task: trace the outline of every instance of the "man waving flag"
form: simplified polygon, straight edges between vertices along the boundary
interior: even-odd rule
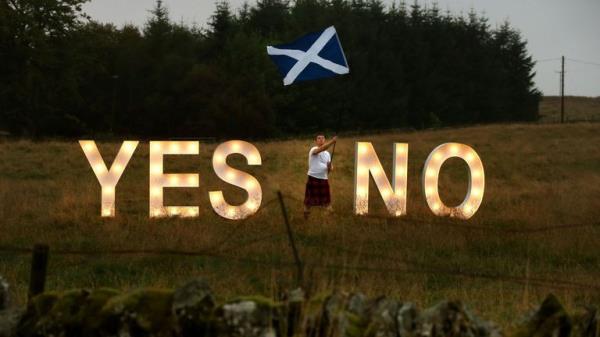
[[[330,77],[349,73],[349,68],[335,28],[331,26],[322,31],[308,34],[288,44],[267,47],[267,52],[277,66],[280,72],[284,78],[283,82],[286,86],[296,82]]]

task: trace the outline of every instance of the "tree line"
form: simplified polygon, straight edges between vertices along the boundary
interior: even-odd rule
[[[423,128],[435,126],[506,121],[528,121],[537,119],[540,94],[532,81],[534,63],[519,32],[507,22],[493,29],[486,18],[472,11],[464,15],[441,11],[436,5],[425,7],[416,2],[408,5],[403,2],[387,6],[378,0],[258,0],[234,10],[224,1],[218,2],[206,28],[172,21],[165,6],[158,0],[143,26],[106,24],[93,21],[82,10],[83,0],[0,0],[0,130],[19,136],[37,137],[56,136],[127,136],[267,138],[326,130],[366,130],[404,127]],[[283,87],[281,78],[266,52],[266,46],[289,42],[306,33],[320,30],[331,25],[336,27],[350,67],[350,75]]]

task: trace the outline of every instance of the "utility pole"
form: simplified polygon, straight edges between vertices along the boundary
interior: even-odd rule
[[[561,68],[560,79],[561,83],[560,84],[561,104],[561,123],[564,123],[565,116],[564,115],[564,90],[565,70],[565,58],[566,57],[562,56],[561,61]]]

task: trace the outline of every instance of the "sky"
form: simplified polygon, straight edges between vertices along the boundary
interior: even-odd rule
[[[507,20],[520,31],[528,43],[528,49],[534,59],[539,61],[535,69],[536,73],[535,80],[536,86],[546,95],[558,95],[559,89],[560,56],[565,56],[565,95],[600,96],[600,0],[437,0],[438,6],[443,10],[447,9],[456,14],[468,12],[472,8],[490,19],[489,23],[494,27]],[[94,20],[113,23],[119,26],[130,23],[141,26],[149,15],[147,11],[154,6],[155,0],[92,0],[85,5],[84,9]],[[173,21],[205,26],[215,7],[214,0],[163,0]],[[234,9],[238,9],[245,0],[228,0]],[[432,1],[420,0],[421,5],[431,5]],[[393,0],[383,0],[390,5]],[[256,0],[247,0],[251,4]]]

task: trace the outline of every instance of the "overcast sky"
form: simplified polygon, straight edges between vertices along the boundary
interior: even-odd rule
[[[444,10],[448,9],[455,13],[466,12],[473,8],[478,12],[484,12],[493,27],[508,19],[514,27],[520,30],[527,41],[529,50],[535,59],[540,60],[557,59],[538,63],[536,67],[536,85],[546,95],[558,95],[559,84],[560,56],[564,54],[567,59],[566,64],[565,91],[567,95],[600,96],[600,0],[438,0],[438,6]],[[142,26],[148,15],[148,10],[153,7],[155,0],[91,0],[85,7],[86,12],[97,21],[114,23],[120,26],[126,23],[131,23]],[[171,20],[204,26],[215,8],[214,0],[163,0],[170,12]],[[229,0],[233,8],[238,8],[245,0]],[[431,4],[431,1],[420,1],[421,4]],[[588,64],[574,61],[570,59],[592,63]],[[394,0],[383,0],[390,3]],[[256,0],[248,0],[252,3]]]

